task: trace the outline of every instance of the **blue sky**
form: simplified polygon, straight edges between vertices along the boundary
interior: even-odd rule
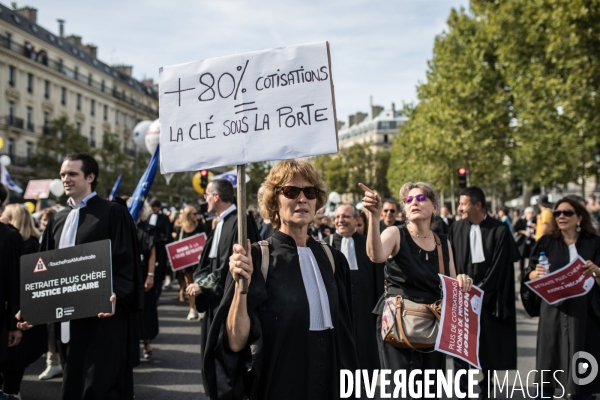
[[[328,40],[331,46],[333,79],[335,86],[338,119],[347,120],[348,114],[358,111],[368,111],[369,97],[373,96],[374,103],[389,108],[394,101],[397,108],[404,102],[416,101],[416,85],[425,79],[427,60],[431,58],[434,38],[446,29],[446,21],[451,8],[468,7],[468,0],[442,0],[296,1],[274,0],[253,1],[225,0],[106,0],[99,2],[55,0],[30,0],[26,3],[19,2],[18,6],[29,5],[38,8],[38,23],[53,32],[58,32],[57,18],[66,19],[65,33],[81,35],[84,43],[93,43],[99,47],[98,58],[106,62],[134,65],[133,74],[135,78],[152,77],[157,81],[159,67],[202,59],[295,44]]]

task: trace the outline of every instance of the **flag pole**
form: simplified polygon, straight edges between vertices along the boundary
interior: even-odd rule
[[[237,165],[237,196],[238,204],[237,208],[238,220],[238,243],[247,250],[247,223],[246,210],[247,206],[246,201],[246,182],[245,165]],[[237,281],[238,285],[238,289],[241,294],[245,294],[248,293],[248,280],[240,276]]]

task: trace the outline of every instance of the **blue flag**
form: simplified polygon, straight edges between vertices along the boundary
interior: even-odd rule
[[[23,191],[20,187],[16,185],[16,183],[12,180],[8,171],[4,165],[0,164],[1,169],[0,174],[0,182],[3,184],[9,189],[18,193],[22,193]]]
[[[117,179],[113,187],[108,199],[110,201],[114,200],[117,197],[119,188],[122,180],[122,174],[120,174]]]
[[[131,198],[128,209],[134,220],[137,223],[146,198],[154,180],[159,162],[159,146],[157,146],[146,170],[140,180]]]

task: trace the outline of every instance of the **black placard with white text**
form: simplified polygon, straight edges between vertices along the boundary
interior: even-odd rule
[[[21,256],[20,271],[20,299],[22,319],[33,325],[55,322],[60,322],[96,316],[100,313],[110,313],[112,309],[110,298],[112,290],[111,248],[109,239],[101,241],[66,248]]]

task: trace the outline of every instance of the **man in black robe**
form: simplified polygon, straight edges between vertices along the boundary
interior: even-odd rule
[[[366,254],[366,236],[356,233],[356,226],[359,215],[355,207],[350,204],[341,204],[336,208],[334,220],[336,232],[324,240],[329,244],[342,252],[346,257],[350,267],[351,289],[353,309],[354,333],[356,347],[360,369],[365,369],[371,372],[376,369],[380,369],[379,354],[376,335],[378,334],[376,326],[377,316],[372,312],[377,302],[383,293],[384,289],[384,265],[373,263]]]
[[[517,369],[516,323],[514,262],[518,261],[518,251],[511,234],[503,224],[487,215],[485,195],[481,189],[476,187],[469,187],[461,191],[459,209],[462,219],[452,224],[449,229],[448,238],[452,246],[457,274],[466,274],[473,279],[473,284],[484,290],[483,306],[480,318],[479,358],[484,378],[480,383],[480,398],[488,398],[488,371]],[[454,362],[455,371],[469,368],[469,364],[455,357]],[[460,383],[463,390],[467,388],[466,376],[463,375]]]
[[[397,220],[399,213],[399,206],[394,199],[384,199],[381,213],[380,218],[380,231],[383,232],[387,227],[394,226],[399,226],[404,224]]]
[[[21,236],[17,230],[10,225],[0,223],[0,334],[0,338],[8,338],[7,343],[0,343],[0,361],[4,357],[6,348],[18,345],[22,336],[22,332],[16,328],[17,321],[15,316],[19,309],[19,282],[20,258],[23,252],[23,241]],[[0,214],[4,208],[2,206],[8,197],[8,192],[5,186],[0,183]]]
[[[234,203],[234,190],[232,184],[227,179],[218,179],[210,182],[207,187],[204,197],[208,204],[208,211],[216,214],[220,220],[216,227],[210,234],[206,243],[198,265],[194,273],[194,283],[188,287],[187,292],[196,296],[196,307],[199,312],[205,312],[201,320],[200,347],[202,357],[204,357],[208,333],[216,310],[220,304],[226,279],[229,274],[229,258],[233,251],[233,245],[238,242],[238,220],[237,209]],[[253,243],[260,240],[256,225],[252,218],[247,214],[247,237]],[[206,278],[210,273],[214,279],[208,284]]]
[[[57,213],[44,232],[41,249],[43,251],[109,239],[111,243],[113,294],[114,313],[102,313],[95,317],[74,320],[67,324],[57,324],[57,339],[67,334],[71,338],[65,343],[59,343],[59,349],[63,363],[64,375],[62,389],[62,400],[99,399],[131,399],[133,395],[133,365],[139,361],[139,347],[136,336],[135,316],[131,314],[143,308],[143,282],[136,227],[126,207],[100,198],[95,192],[99,170],[98,164],[91,156],[84,154],[71,154],[66,157],[61,167],[60,176],[67,195],[69,207]]]
[[[155,227],[156,237],[155,236],[156,256],[157,266],[156,264],[154,289],[158,299],[161,294],[163,282],[167,273],[171,273],[167,269],[167,254],[165,246],[172,240],[171,231],[171,224],[167,215],[163,214],[161,209],[162,203],[158,198],[152,198],[149,203],[152,214],[148,220],[148,226]]]

